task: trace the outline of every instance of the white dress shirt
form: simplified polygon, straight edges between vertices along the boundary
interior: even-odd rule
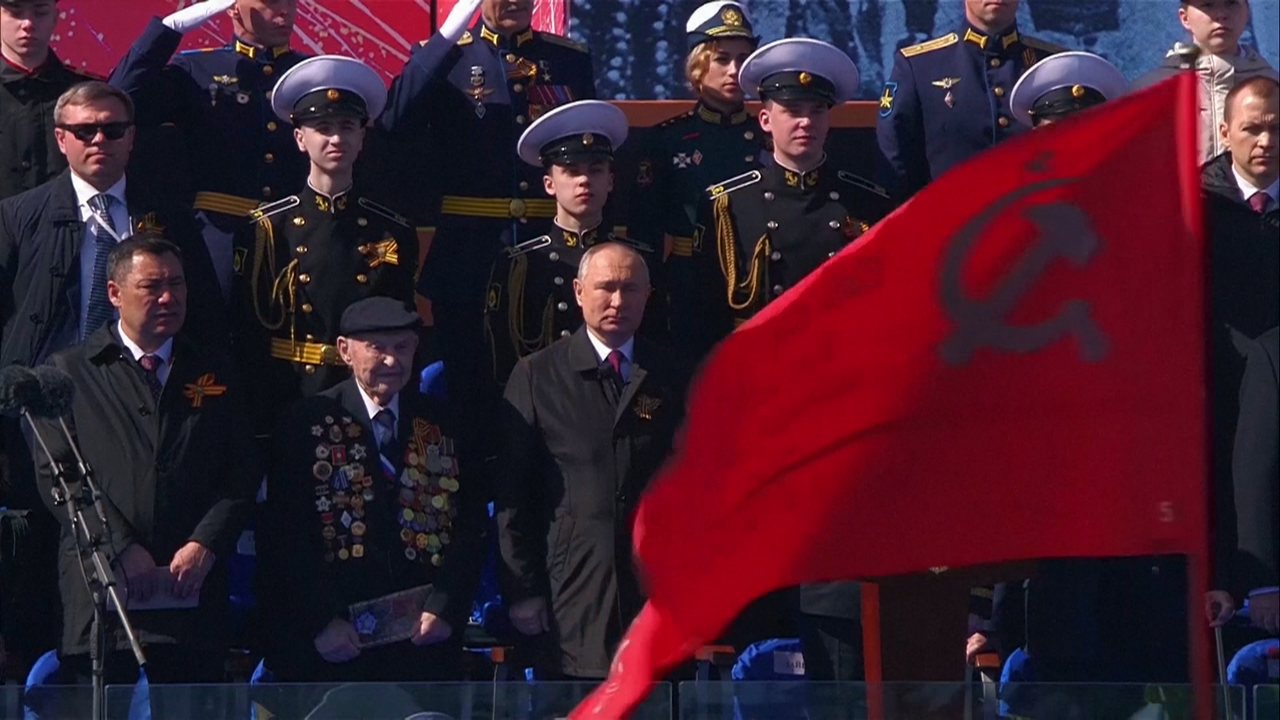
[[[98,233],[108,234],[93,217],[93,212],[88,203],[89,199],[101,193],[72,172],[70,177],[77,200],[77,207],[81,221],[86,223],[80,250],[80,285],[79,330],[80,340],[84,339],[85,333],[84,322],[93,290],[94,268],[97,253],[96,242]],[[105,192],[114,197],[110,212],[117,233],[122,239],[130,234],[130,222],[126,197],[126,181],[123,177]]]
[[[173,340],[171,336],[161,347],[151,354],[157,356],[162,361],[156,371],[157,376],[162,387],[166,384],[170,374],[173,344]],[[117,321],[116,328],[123,345],[129,350],[133,358],[137,361],[146,354],[126,333],[121,322]]]
[[[617,348],[623,354],[623,360],[620,365],[623,382],[629,381],[633,360],[634,336]],[[588,328],[587,335],[601,363],[606,362],[609,355],[613,351]]]
[[[1233,163],[1232,168],[1233,174],[1243,198],[1247,202],[1257,192],[1264,192],[1271,197],[1271,206],[1273,207],[1280,203],[1280,178],[1273,182],[1265,189],[1255,186],[1247,179],[1243,177]]]

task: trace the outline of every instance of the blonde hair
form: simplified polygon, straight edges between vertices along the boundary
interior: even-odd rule
[[[685,77],[690,87],[695,93],[700,95],[702,91],[702,81],[709,69],[712,58],[721,48],[719,42],[713,39],[701,43],[691,50],[686,60],[685,69]]]

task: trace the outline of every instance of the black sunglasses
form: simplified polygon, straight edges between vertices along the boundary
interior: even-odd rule
[[[86,143],[93,141],[100,132],[108,140],[112,141],[121,139],[132,125],[130,121],[116,121],[118,122],[71,124],[62,124],[55,126],[70,133],[80,141]]]

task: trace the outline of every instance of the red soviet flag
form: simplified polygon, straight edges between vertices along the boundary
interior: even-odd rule
[[[1009,141],[944,176],[728,338],[711,359],[693,391],[683,446],[642,503],[636,521],[636,550],[651,598],[619,649],[610,678],[572,716],[622,718],[645,696],[651,682],[713,637],[751,600],[773,589],[807,582],[877,576],[1044,557],[1206,553],[1206,489],[1204,250],[1200,229],[1194,78],[1186,74],[1068,121]]]

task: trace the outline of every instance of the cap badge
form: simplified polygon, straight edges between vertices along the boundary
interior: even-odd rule
[[[592,145],[594,142],[594,137],[592,133],[584,133],[582,136],[582,141],[583,145],[588,146]]]
[[[1077,84],[1072,86],[1071,93],[1074,98],[1080,98],[1084,96],[1086,92],[1085,88],[1081,85]]]
[[[813,77],[810,73],[803,71],[799,73],[798,78],[799,83],[803,86],[807,86],[812,83]]]
[[[330,101],[337,101],[341,96],[341,92],[337,89],[329,89],[326,94],[327,99]]]
[[[737,10],[731,7],[723,10],[720,17],[726,26],[739,27],[743,24],[743,15]]]

